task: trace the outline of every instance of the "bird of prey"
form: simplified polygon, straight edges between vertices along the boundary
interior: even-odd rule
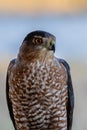
[[[56,40],[55,36],[47,32],[38,30],[30,33],[25,37],[19,51],[17,58],[13,59],[8,66],[6,84],[6,93],[7,103],[11,120],[12,120],[15,130],[71,130],[72,124],[73,115],[74,101],[74,96],[72,83],[71,78],[69,65],[68,64],[65,60],[56,58],[54,55],[55,49],[55,44]]]

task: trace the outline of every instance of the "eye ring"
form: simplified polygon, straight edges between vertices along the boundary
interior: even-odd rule
[[[42,43],[42,38],[34,38],[34,44],[36,44],[37,45]]]

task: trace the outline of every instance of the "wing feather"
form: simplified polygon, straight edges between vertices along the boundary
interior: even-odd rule
[[[68,121],[67,126],[67,130],[71,130],[72,126],[73,116],[74,102],[74,95],[72,81],[70,72],[70,68],[68,64],[65,60],[62,59],[58,59],[59,62],[63,64],[66,69],[68,77],[67,86],[68,84],[68,98],[67,111],[67,123]]]
[[[8,68],[6,79],[6,96],[7,104],[9,112],[10,117],[13,123],[15,130],[17,130],[16,127],[14,117],[13,111],[12,104],[9,97],[9,86],[8,79],[9,81],[10,70],[15,63],[15,59],[11,61]]]

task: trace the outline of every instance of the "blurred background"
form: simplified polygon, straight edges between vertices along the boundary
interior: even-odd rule
[[[69,64],[71,68],[71,72],[74,89],[75,97],[75,107],[74,111],[73,128],[72,130],[86,130],[87,128],[87,76],[86,78],[87,70],[87,0],[4,0],[0,0],[0,129],[3,130],[14,130],[11,120],[10,120],[6,102],[5,91],[5,85],[6,73],[9,62],[12,58],[16,57],[20,46],[23,40],[27,33],[28,33],[35,30],[42,30],[47,31],[55,35],[56,37],[56,51],[55,55],[60,58],[64,58]]]

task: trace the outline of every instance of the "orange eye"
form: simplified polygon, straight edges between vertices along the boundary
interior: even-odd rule
[[[40,38],[34,38],[34,44],[38,44],[37,45],[42,43],[42,39]]]

